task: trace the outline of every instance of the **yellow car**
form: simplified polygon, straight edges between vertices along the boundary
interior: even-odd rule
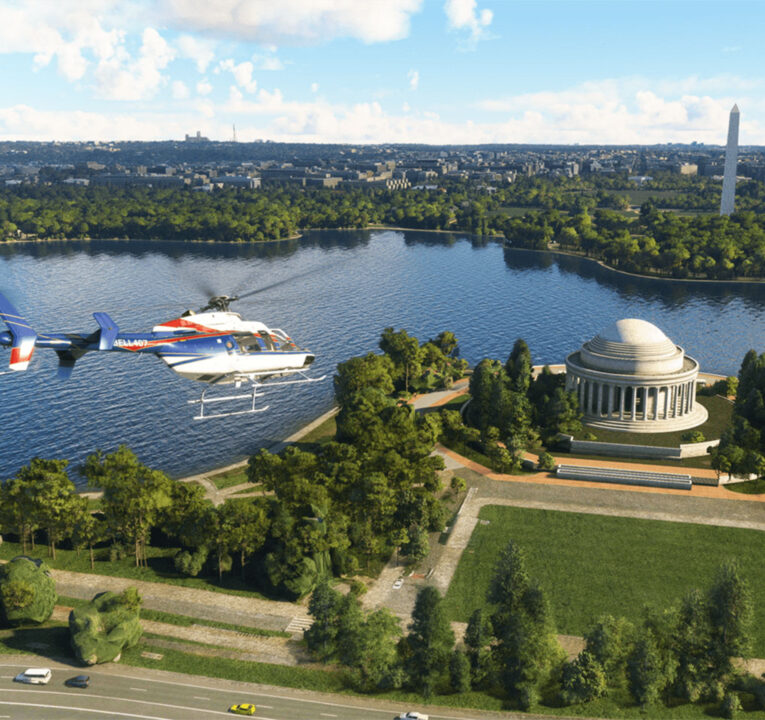
[[[256,711],[256,705],[249,703],[243,703],[230,706],[229,712],[236,714],[253,716]]]

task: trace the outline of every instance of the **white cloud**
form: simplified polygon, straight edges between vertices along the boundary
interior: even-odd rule
[[[197,83],[196,88],[197,94],[203,96],[210,94],[213,88],[211,84],[206,80],[208,79],[204,79]]]
[[[280,59],[273,55],[260,55],[256,54],[251,57],[256,69],[267,71],[278,71],[284,69],[284,65]]]
[[[529,93],[500,99],[489,99],[478,104],[479,109],[508,115],[503,125],[522,135],[522,141],[509,138],[505,141],[616,144],[642,144],[697,141],[713,144],[723,143],[730,108],[736,100],[742,100],[741,92],[714,97],[708,94],[682,92],[687,87],[717,86],[717,79],[689,78],[665,82],[663,89],[671,91],[663,94],[655,84],[634,77],[586,83],[558,92]],[[748,138],[741,140],[749,144],[763,141],[763,131],[755,122],[747,127]],[[750,107],[756,106],[752,97]]]
[[[130,101],[152,97],[165,81],[162,71],[175,56],[175,51],[154,28],[146,28],[142,34],[142,43],[137,58],[132,58],[124,47],[120,47],[114,55],[101,61],[94,72],[100,96],[112,100]]]
[[[319,89],[319,84],[315,82],[311,84],[310,89],[312,93],[317,93]]]
[[[252,76],[254,69],[252,62],[246,61],[238,64],[232,59],[227,59],[221,62],[215,72],[227,71],[232,73],[238,86],[246,90],[247,92],[252,93],[257,89],[257,82]]]
[[[352,37],[367,43],[384,42],[403,38],[408,35],[411,15],[419,11],[423,0],[287,0],[218,0],[208,3],[197,0],[166,0],[163,7],[167,21],[191,29],[268,45],[298,44],[326,42],[338,37]]]
[[[474,43],[484,37],[488,27],[493,19],[493,12],[487,8],[478,12],[476,0],[446,0],[444,8],[450,28],[457,30],[466,30],[470,31],[469,42]]]
[[[188,87],[181,81],[174,81],[171,87],[171,91],[173,99],[180,100],[189,98],[190,93]]]
[[[55,57],[58,71],[69,81],[76,81],[83,77],[90,63],[86,53],[98,60],[105,60],[114,55],[124,38],[124,32],[114,29],[106,31],[97,17],[89,12],[87,4],[33,2],[23,4],[8,4],[2,8],[2,21],[0,25],[0,53],[30,53],[34,55],[34,67],[46,67]]]
[[[205,72],[215,56],[214,45],[211,41],[188,35],[182,35],[177,42],[180,57],[190,59],[194,61],[200,74]]]
[[[409,82],[410,90],[414,91],[418,89],[419,81],[419,72],[413,69],[409,71],[407,78],[408,77]]]

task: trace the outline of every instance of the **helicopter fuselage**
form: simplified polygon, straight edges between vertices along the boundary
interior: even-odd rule
[[[312,353],[299,347],[280,329],[271,329],[262,323],[242,320],[238,313],[230,312],[190,313],[157,326],[147,333],[116,332],[108,347],[104,347],[99,332],[88,335],[68,333],[39,333],[34,341],[34,347],[52,349],[58,352],[63,369],[68,361],[71,365],[85,353],[96,351],[129,352],[137,354],[152,354],[161,358],[169,368],[184,378],[202,382],[220,384],[239,382],[243,379],[265,379],[288,375],[308,367],[315,360]],[[13,340],[11,332],[0,332],[0,345],[11,345]]]

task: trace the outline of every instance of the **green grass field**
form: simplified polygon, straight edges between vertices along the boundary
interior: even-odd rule
[[[755,657],[765,657],[765,574],[762,569],[762,559],[765,555],[765,533],[754,530],[507,507],[487,506],[480,511],[480,519],[489,523],[477,525],[459,564],[446,596],[447,613],[452,620],[467,621],[474,610],[482,606],[498,552],[512,539],[524,550],[530,576],[537,579],[548,593],[559,633],[581,635],[598,616],[605,613],[638,621],[645,605],[663,608],[678,602],[691,588],[708,588],[720,564],[731,557],[739,561],[743,576],[747,578],[754,598],[753,651]]]

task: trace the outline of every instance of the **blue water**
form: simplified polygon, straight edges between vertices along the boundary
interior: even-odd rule
[[[188,400],[198,397],[201,385],[177,377],[156,358],[92,353],[79,361],[70,381],[56,379],[57,358],[52,352],[38,351],[29,372],[0,375],[0,480],[11,476],[34,456],[67,458],[75,468],[95,449],[112,450],[124,442],[146,463],[178,477],[236,461],[284,437],[332,406],[331,376],[337,362],[376,349],[380,333],[385,326],[403,327],[423,340],[449,328],[459,338],[462,356],[474,363],[487,356],[505,359],[517,337],[526,338],[535,362],[556,363],[615,320],[633,316],[655,323],[700,362],[703,370],[735,375],[746,350],[765,351],[765,286],[690,284],[628,278],[583,260],[522,251],[452,235],[394,231],[351,232],[311,232],[302,240],[252,246],[118,241],[21,245],[0,248],[0,287],[37,330],[95,331],[92,311],[107,311],[125,331],[141,331],[204,303],[208,293],[237,293],[299,275],[296,279],[242,301],[235,309],[245,317],[283,328],[299,343],[316,352],[313,375],[329,374],[325,382],[267,391],[268,412],[196,423]]]

